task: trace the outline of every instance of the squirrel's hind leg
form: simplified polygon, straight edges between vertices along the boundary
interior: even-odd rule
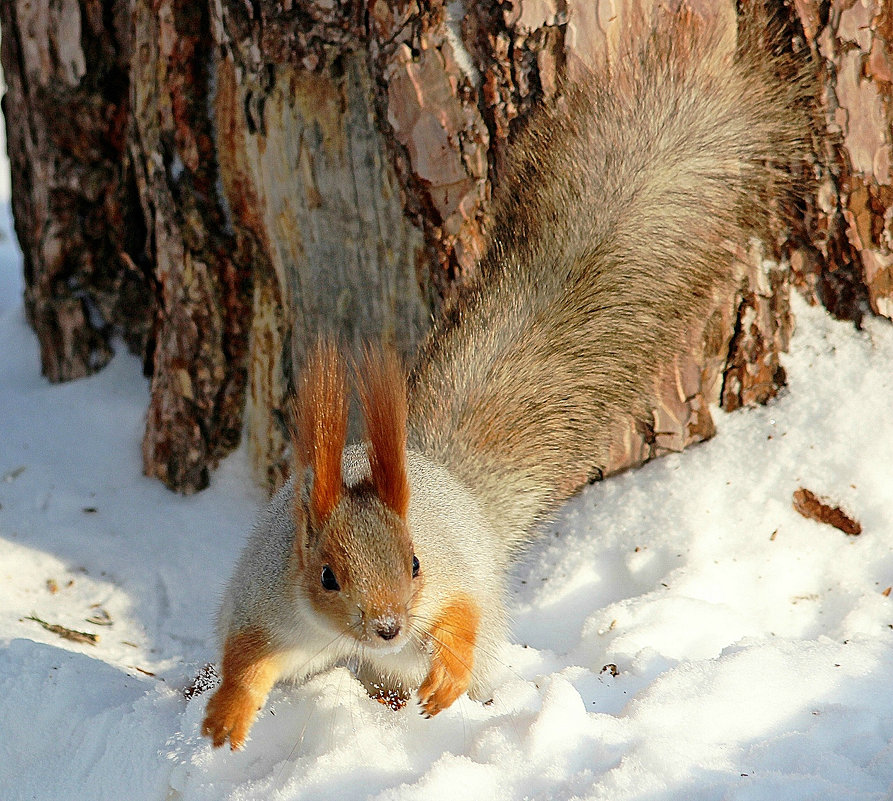
[[[222,746],[229,739],[232,751],[238,749],[243,745],[257,713],[265,701],[273,685],[282,673],[281,656],[270,647],[268,634],[260,629],[249,629],[229,636],[225,643],[222,664],[222,682],[208,703],[201,733],[211,738],[215,748]]]

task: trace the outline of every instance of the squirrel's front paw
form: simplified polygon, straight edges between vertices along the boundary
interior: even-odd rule
[[[246,688],[224,682],[210,700],[208,704],[202,730],[203,735],[210,737],[215,748],[220,747],[229,739],[232,750],[237,750],[243,745],[259,708],[257,695]]]
[[[460,596],[446,607],[427,632],[432,648],[431,666],[428,674],[417,692],[425,716],[431,717],[450,706],[468,687],[471,682],[478,622],[480,615],[477,605],[468,597]]]
[[[202,733],[212,739],[214,747],[219,747],[229,739],[232,751],[240,748],[244,743],[255,717],[280,673],[279,655],[270,649],[268,632],[260,628],[249,628],[230,635],[225,642],[222,664],[223,681],[208,703]]]

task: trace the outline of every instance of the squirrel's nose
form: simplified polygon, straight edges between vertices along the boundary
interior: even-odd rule
[[[384,640],[388,641],[393,639],[400,633],[400,626],[398,622],[394,621],[388,621],[390,622],[377,624],[374,630],[378,636]]]

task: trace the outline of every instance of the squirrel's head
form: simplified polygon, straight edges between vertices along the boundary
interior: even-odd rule
[[[409,488],[406,465],[406,413],[405,382],[395,353],[368,349],[357,382],[367,430],[368,477],[348,487],[342,477],[342,455],[346,440],[348,409],[346,370],[336,347],[322,341],[309,356],[298,387],[294,408],[295,493],[293,515],[295,523],[295,564],[300,584],[311,605],[334,631],[357,640],[362,646],[379,650],[400,650],[410,638],[410,614],[423,579],[406,520],[409,502]]]

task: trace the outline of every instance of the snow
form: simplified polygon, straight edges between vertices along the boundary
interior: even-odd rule
[[[504,666],[488,706],[462,699],[438,717],[425,721],[411,705],[396,713],[371,700],[343,667],[273,691],[243,752],[214,751],[198,733],[207,696],[184,697],[183,691],[215,652],[211,623],[219,594],[262,499],[241,450],[225,461],[205,493],[180,498],[140,474],[140,441],[149,390],[137,360],[122,347],[107,369],[88,379],[53,387],[40,376],[37,344],[23,317],[19,258],[8,239],[0,251],[0,740],[0,799],[171,800],[367,798],[379,801],[501,799],[883,799],[893,787],[893,601],[882,592],[893,584],[893,326],[871,319],[860,332],[796,301],[798,329],[785,361],[790,387],[770,406],[717,417],[719,435],[710,442],[591,487],[576,497],[517,565],[510,581],[514,640],[498,654]],[[801,485],[840,504],[863,524],[858,538],[796,514],[790,497]],[[28,617],[100,635],[97,646],[68,641]]]

